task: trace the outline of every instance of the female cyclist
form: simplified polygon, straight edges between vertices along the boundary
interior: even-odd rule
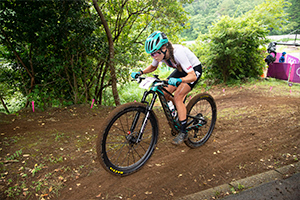
[[[148,54],[150,54],[153,59],[152,64],[143,70],[137,72],[133,72],[130,77],[134,78],[140,75],[150,73],[156,70],[160,62],[164,63],[168,66],[175,69],[167,79],[169,84],[166,89],[171,93],[175,92],[174,95],[174,99],[170,99],[170,95],[166,96],[168,100],[172,100],[176,106],[179,120],[181,125],[179,134],[177,136],[171,143],[177,146],[187,139],[188,135],[186,129],[187,117],[187,113],[186,108],[183,102],[186,96],[193,88],[200,78],[202,73],[202,67],[200,62],[198,58],[187,48],[181,45],[172,45],[172,44],[164,33],[159,31],[156,31],[149,36],[146,40],[145,45],[145,49]]]

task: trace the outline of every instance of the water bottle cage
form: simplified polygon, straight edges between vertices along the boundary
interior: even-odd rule
[[[170,109],[172,117],[176,117],[177,114],[175,109],[172,109],[171,111]]]

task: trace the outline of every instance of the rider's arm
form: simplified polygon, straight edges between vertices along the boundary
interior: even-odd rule
[[[144,74],[150,73],[156,70],[157,68],[157,66],[153,66],[152,64],[150,65],[146,68],[143,70],[142,71],[143,75]]]
[[[183,83],[189,83],[193,82],[197,80],[197,77],[194,71],[195,70],[192,71],[187,73],[187,76],[180,78],[181,79]]]

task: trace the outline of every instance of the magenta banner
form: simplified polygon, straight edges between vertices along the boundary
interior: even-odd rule
[[[300,83],[300,63],[296,64],[291,65],[291,67],[290,80],[288,81],[293,82]]]
[[[278,61],[282,54],[283,53],[277,53],[276,57],[276,61],[274,63],[270,63],[268,70],[267,76],[270,77],[285,80],[287,80],[291,82],[295,82],[300,83],[300,66],[299,59],[293,56],[287,54],[285,57],[285,63],[279,63]]]
[[[295,57],[288,55],[287,54],[286,61],[286,62],[292,65],[292,64],[296,64],[299,63],[299,59]]]
[[[288,63],[270,63],[268,70],[267,76],[270,77],[284,80],[288,80],[290,68],[290,64]]]

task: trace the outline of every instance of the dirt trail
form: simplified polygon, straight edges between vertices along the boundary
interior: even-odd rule
[[[173,199],[256,174],[296,162],[300,157],[300,94],[286,95],[277,95],[266,88],[250,88],[227,88],[224,94],[219,87],[210,91],[217,103],[218,115],[217,123],[212,136],[205,145],[197,149],[191,149],[183,145],[175,147],[170,143],[172,137],[168,126],[162,112],[156,109],[156,113],[160,120],[160,135],[156,150],[144,167],[138,172],[126,177],[119,177],[110,174],[101,167],[97,160],[95,150],[95,142],[101,123],[107,114],[112,108],[103,107],[92,109],[88,106],[69,107],[64,109],[55,109],[45,112],[22,111],[18,116],[12,115],[2,115],[0,119],[1,147],[1,199],[5,198],[8,193],[3,192],[17,183],[20,190],[19,196],[14,193],[14,198],[24,198],[29,196],[33,198],[70,199]],[[4,162],[10,156],[22,148],[22,155],[17,158],[18,162]],[[32,169],[37,169],[33,177]],[[8,183],[10,178],[13,183]],[[43,183],[40,187],[38,183]]]

